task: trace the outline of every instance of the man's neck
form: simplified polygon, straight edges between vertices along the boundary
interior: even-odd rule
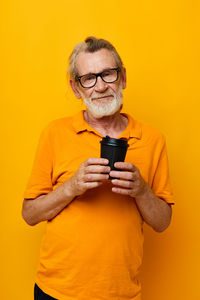
[[[108,135],[111,137],[116,138],[124,131],[127,126],[128,122],[128,120],[124,115],[120,114],[120,111],[116,112],[114,115],[102,117],[103,118],[94,118],[87,110],[85,111],[84,112],[84,118],[87,123],[93,128],[102,134],[102,136],[104,136]]]

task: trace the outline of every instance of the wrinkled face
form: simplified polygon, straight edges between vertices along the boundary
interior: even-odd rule
[[[126,82],[125,69],[119,72],[118,80],[112,83],[105,83],[100,76],[97,79],[96,85],[90,88],[86,88],[82,87],[80,83],[75,84],[74,82],[70,81],[73,90],[77,98],[82,98],[86,106],[87,110],[91,113],[93,117],[97,118],[101,118],[105,116],[112,115],[121,109],[122,105],[122,100],[123,96],[122,89],[126,87]],[[78,71],[78,75],[80,76],[91,73],[99,73],[105,70],[118,67],[116,63],[115,59],[113,55],[109,50],[105,49],[100,50],[92,53],[84,52],[79,53],[76,59],[76,67]]]

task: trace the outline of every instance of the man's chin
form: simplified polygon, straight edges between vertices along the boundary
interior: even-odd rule
[[[117,113],[118,112],[120,112],[123,106],[123,102],[120,106],[121,107],[116,107],[116,108],[109,111],[110,110],[102,112],[94,110],[95,109],[91,109],[91,107],[87,106],[86,106],[88,111],[94,118],[99,119],[106,117],[111,116]]]

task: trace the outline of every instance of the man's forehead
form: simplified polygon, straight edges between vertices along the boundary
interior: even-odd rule
[[[92,53],[88,52],[82,52],[77,55],[76,62],[76,67],[78,71],[79,75],[85,74],[88,73],[97,73],[109,68],[113,68],[117,67],[115,59],[111,51],[110,51],[106,49],[102,49]]]

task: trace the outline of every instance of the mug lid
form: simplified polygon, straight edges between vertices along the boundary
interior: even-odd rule
[[[114,146],[123,147],[127,147],[129,146],[127,142],[127,140],[121,138],[121,139],[112,138],[107,135],[105,136],[107,137],[102,137],[104,138],[100,141],[101,143],[102,144]]]

